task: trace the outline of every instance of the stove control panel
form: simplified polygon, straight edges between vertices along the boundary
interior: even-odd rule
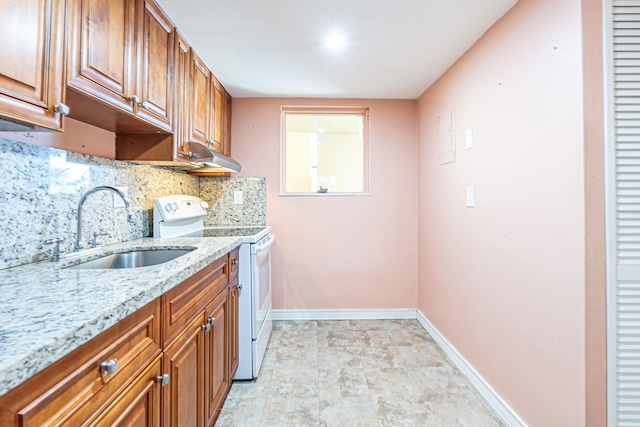
[[[206,209],[208,208],[208,204],[196,196],[180,195],[178,196],[167,196],[155,199],[154,206],[154,215],[158,213],[161,217],[161,220],[167,222],[193,218],[204,217],[206,214]]]

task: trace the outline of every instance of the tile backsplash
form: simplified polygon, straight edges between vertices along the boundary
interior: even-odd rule
[[[161,196],[181,194],[199,196],[211,205],[204,223],[208,226],[243,225],[264,225],[266,221],[266,191],[265,178],[239,177],[199,177],[162,169],[69,152],[0,138],[0,269],[50,259],[53,251],[52,246],[44,244],[45,240],[59,237],[64,239],[63,245],[68,252],[72,250],[76,241],[77,207],[80,198],[91,188],[102,185],[126,187],[135,218],[135,223],[128,223],[124,207],[114,207],[114,193],[103,190],[89,195],[83,206],[83,241],[88,248],[94,232],[104,230],[110,234],[100,238],[102,245],[152,236],[154,199]],[[234,204],[234,191],[243,191],[242,205]]]
[[[127,223],[125,208],[113,208],[113,193],[104,191],[94,193],[88,197],[83,207],[83,241],[88,245],[94,233],[102,229],[110,234],[101,239],[104,244],[130,240],[151,235],[153,204],[154,198],[174,194],[199,195],[199,178],[143,165],[137,165],[55,149],[0,139],[0,240],[0,269],[51,258],[52,247],[44,244],[45,240],[57,237],[64,238],[64,246],[69,252],[75,243],[77,206],[81,197],[87,190],[100,185],[127,187],[136,222]]]
[[[204,221],[206,226],[266,225],[266,178],[262,177],[200,177],[200,197],[209,203],[210,207]],[[234,192],[242,192],[242,204],[234,203]]]

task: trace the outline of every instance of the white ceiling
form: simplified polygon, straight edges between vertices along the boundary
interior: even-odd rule
[[[518,0],[177,0],[157,0],[191,45],[233,97],[312,97],[416,99],[429,86]],[[324,39],[333,31],[343,32],[347,40],[347,46],[342,51],[332,51],[324,46]]]

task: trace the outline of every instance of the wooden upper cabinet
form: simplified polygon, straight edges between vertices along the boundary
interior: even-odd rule
[[[159,7],[152,1],[144,0],[142,5],[143,13],[140,14],[142,22],[138,25],[139,47],[137,56],[139,69],[137,74],[138,78],[137,88],[139,93],[135,94],[139,99],[136,112],[138,116],[151,123],[168,131],[172,131],[171,117],[173,104],[172,77],[172,68],[174,48],[174,39],[175,31],[172,23]]]
[[[207,144],[209,139],[210,115],[210,72],[206,65],[192,49],[191,56],[190,103],[191,101],[190,110],[191,110],[189,124],[189,140],[192,142],[199,142],[203,144]]]
[[[190,93],[189,89],[191,70],[190,46],[181,34],[175,29],[174,67],[173,70],[174,94],[174,135],[173,154],[174,160],[188,163],[189,159],[187,153],[190,153],[189,132],[189,125],[190,109],[188,108],[190,97]]]
[[[223,121],[224,125],[223,144],[224,154],[230,157],[231,153],[231,117],[232,99],[229,93],[225,89],[224,94],[224,114]]]
[[[67,100],[71,110],[70,117],[114,132],[137,134],[171,133],[172,129],[171,115],[173,106],[172,89],[172,65],[174,45],[174,25],[152,0],[69,0],[68,18]]]
[[[0,0],[0,25],[6,36],[0,45],[0,118],[9,120],[0,120],[0,131],[20,130],[25,128],[23,124],[49,129],[62,130],[62,115],[54,111],[55,105],[63,103],[64,29],[64,16],[65,4],[64,0]]]
[[[129,98],[134,95],[135,50],[136,0],[69,0],[69,55],[67,65],[67,80],[69,88],[99,99],[129,113],[133,113],[133,104]],[[72,117],[81,112],[71,112]]]
[[[212,140],[210,143],[211,148],[218,152],[223,153],[224,148],[223,144],[224,124],[223,116],[224,114],[224,90],[218,80],[214,77],[212,77],[212,83],[211,87],[213,96],[213,108],[211,116],[211,126],[210,133]]]

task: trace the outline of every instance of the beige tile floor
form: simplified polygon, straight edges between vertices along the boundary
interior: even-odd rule
[[[483,404],[482,398],[444,355],[418,322],[414,320],[362,320],[358,321],[274,321],[274,328],[259,377],[255,382],[234,382],[215,426],[243,426],[251,427],[284,426],[397,427],[412,426],[499,427],[503,426]]]

